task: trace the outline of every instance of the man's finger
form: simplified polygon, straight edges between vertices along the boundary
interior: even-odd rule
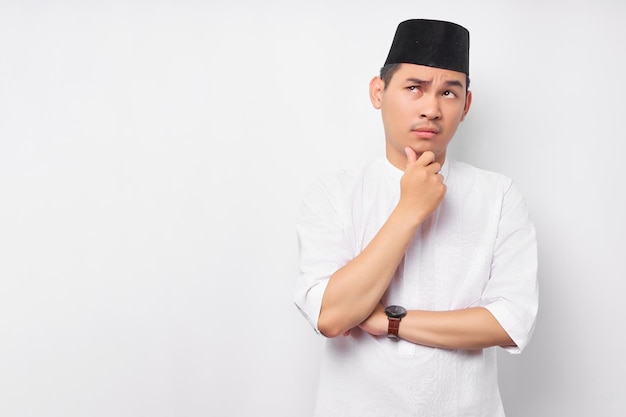
[[[431,151],[424,151],[417,160],[418,161],[425,166],[427,166],[435,161],[435,154]]]
[[[438,163],[438,162],[434,162],[426,166],[427,170],[427,171],[432,173],[437,174],[440,172],[441,168],[441,164]]]
[[[405,153],[407,157],[407,163],[413,163],[417,161],[417,155],[413,149],[409,147],[405,147]]]

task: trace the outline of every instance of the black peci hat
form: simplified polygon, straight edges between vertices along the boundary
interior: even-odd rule
[[[402,22],[398,25],[385,65],[400,63],[410,63],[462,72],[469,75],[469,31],[456,23],[435,20],[413,19]]]

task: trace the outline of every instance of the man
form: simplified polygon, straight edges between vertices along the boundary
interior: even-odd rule
[[[319,181],[302,203],[297,226],[300,247],[301,271],[295,298],[296,305],[318,333],[328,337],[319,382],[316,416],[429,416],[504,416],[497,380],[496,350],[499,346],[512,353],[522,352],[533,331],[538,304],[536,239],[534,228],[520,194],[509,178],[446,158],[447,146],[470,109],[472,98],[469,88],[469,32],[455,23],[427,20],[408,20],[399,25],[381,75],[370,82],[370,98],[373,106],[381,111],[385,134],[386,158],[372,162],[357,172],[343,172]]]

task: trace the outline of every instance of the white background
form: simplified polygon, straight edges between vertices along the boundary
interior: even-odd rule
[[[314,1],[214,2],[200,1],[0,1],[0,416],[309,416],[313,404],[322,339],[315,336],[291,302],[298,268],[294,217],[305,189],[315,178],[338,169],[355,167],[384,151],[380,116],[369,104],[366,85],[384,61],[397,23],[415,17],[450,19],[470,28],[473,107],[451,146],[453,157],[511,176],[524,193],[537,227],[540,247],[541,308],[534,339],[522,356],[501,355],[500,380],[508,416],[622,416],[626,413],[624,344],[626,257],[624,168],[626,100],[624,47],[626,6],[617,0],[573,1]]]

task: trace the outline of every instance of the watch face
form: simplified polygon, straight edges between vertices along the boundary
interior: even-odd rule
[[[385,308],[385,313],[386,313],[388,317],[395,318],[400,318],[404,317],[407,313],[406,309],[400,306],[394,305],[392,305]]]

